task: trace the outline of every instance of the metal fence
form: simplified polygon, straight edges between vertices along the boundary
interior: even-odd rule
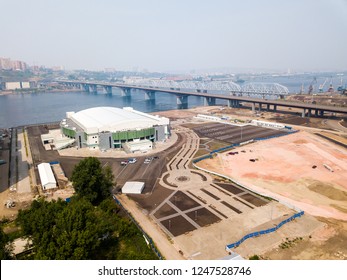
[[[273,232],[277,230],[285,224],[295,219],[296,218],[300,217],[304,214],[304,210],[300,212],[293,215],[287,219],[281,222],[275,227],[270,228],[268,229],[255,232],[251,233],[246,235],[236,242],[226,245],[226,250],[229,250],[233,248],[237,247],[243,242],[249,238],[254,237],[256,237]]]
[[[208,154],[199,158],[194,159],[192,163],[196,163],[209,158],[213,158],[211,157],[216,153],[223,151],[240,146],[241,146],[241,143],[235,143],[212,151]],[[258,141],[267,140],[269,139],[281,137],[286,135],[291,134],[298,132],[299,131],[293,131],[289,132],[285,133],[287,134],[276,135],[267,137],[263,137],[255,138],[250,140],[243,144],[248,144],[253,142],[254,141]]]
[[[293,134],[299,131],[297,130],[295,131],[287,132],[286,134],[276,135],[265,137],[261,137],[253,139],[256,141],[259,141],[271,139],[280,137],[285,136],[289,134]]]
[[[162,260],[164,259],[162,255],[160,253],[155,246],[153,241],[142,228],[136,221],[131,214],[131,213],[126,210],[126,209],[116,197],[117,196],[113,195],[112,196],[114,200],[118,205],[122,207],[122,208],[126,213],[131,220],[137,227],[141,232],[147,241],[152,250],[157,256],[160,260]]]
[[[239,146],[241,145],[238,143],[236,144],[234,144],[217,149],[212,151],[208,154],[204,156],[197,158],[193,160],[193,163],[196,163],[203,160],[210,158],[212,158],[213,154],[226,150]]]

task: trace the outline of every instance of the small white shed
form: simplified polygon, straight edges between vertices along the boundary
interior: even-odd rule
[[[122,144],[123,149],[128,153],[142,152],[146,152],[152,150],[153,146],[153,142],[147,139],[145,139],[143,140],[136,141],[130,142],[126,142]]]
[[[122,188],[122,193],[127,194],[141,194],[144,188],[145,184],[144,182],[128,181],[130,182],[126,182]]]
[[[42,163],[38,165],[38,169],[41,182],[43,190],[45,190],[52,189],[57,187],[57,185],[53,172],[49,163]]]

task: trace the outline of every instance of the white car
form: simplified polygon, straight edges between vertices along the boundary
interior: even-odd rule
[[[151,162],[151,158],[146,158],[144,162],[146,164],[150,163]]]
[[[135,158],[130,158],[128,161],[130,164],[138,162],[137,161],[137,159]]]

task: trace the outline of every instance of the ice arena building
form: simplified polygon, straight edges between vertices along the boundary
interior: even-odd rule
[[[95,107],[76,112],[66,112],[66,118],[60,122],[61,133],[70,139],[73,146],[80,148],[86,147],[92,149],[108,150],[109,149],[124,149],[133,152],[137,150],[144,150],[152,148],[152,142],[164,141],[170,136],[170,123],[168,118],[156,116],[137,111],[130,107],[124,107],[123,109],[112,107]]]

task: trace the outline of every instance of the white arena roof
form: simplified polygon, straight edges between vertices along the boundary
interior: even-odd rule
[[[143,182],[131,181],[127,181],[122,188],[122,193],[127,194],[141,194],[144,188],[145,183]]]
[[[117,131],[134,130],[138,130],[142,129],[149,128],[155,125],[160,125],[169,124],[169,119],[162,117],[154,116],[134,110],[130,107],[126,107],[122,109],[114,107],[95,107],[80,111],[76,113],[70,112],[68,117],[72,120],[83,129],[88,134],[101,132],[104,131],[109,131],[113,132]]]

